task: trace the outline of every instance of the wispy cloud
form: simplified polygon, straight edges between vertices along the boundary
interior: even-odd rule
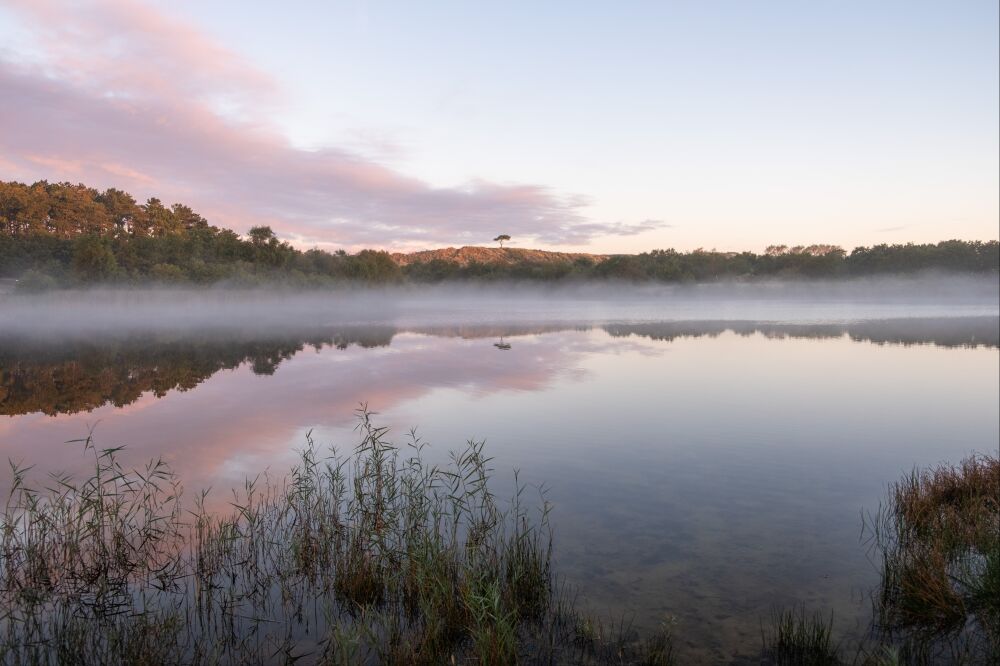
[[[268,115],[282,104],[280,86],[237,54],[227,50],[198,29],[130,0],[12,0],[9,4],[35,36],[41,57],[0,60],[0,85],[5,99],[0,108],[0,149],[19,177],[78,180],[97,186],[116,186],[194,205],[214,219],[241,229],[263,222],[304,243],[334,243],[348,246],[477,243],[501,232],[546,243],[583,243],[601,235],[631,235],[666,225],[653,219],[634,224],[593,222],[582,215],[585,199],[562,195],[543,186],[472,181],[461,187],[439,188],[386,167],[353,151],[332,147],[315,150],[296,148],[268,122]]]

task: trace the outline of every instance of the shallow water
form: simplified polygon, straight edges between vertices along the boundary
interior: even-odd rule
[[[583,313],[567,305],[511,317],[486,307],[448,323],[449,307],[425,317],[402,316],[400,307],[378,321],[322,322],[275,327],[127,326],[75,335],[55,329],[45,336],[7,321],[0,349],[0,431],[4,456],[36,466],[34,474],[85,467],[79,445],[64,443],[93,431],[100,445],[127,444],[130,461],[163,455],[179,473],[189,493],[210,486],[221,507],[228,488],[267,468],[281,474],[310,429],[316,442],[352,446],[355,409],[363,400],[401,440],[412,426],[440,457],[470,438],[487,440],[502,493],[518,467],[522,482],[542,484],[554,509],[557,573],[578,590],[581,603],[646,629],[666,620],[674,623],[682,656],[712,661],[760,652],[760,623],[775,606],[798,603],[833,615],[839,631],[859,635],[867,622],[868,591],[878,580],[860,536],[862,511],[875,511],[886,485],[915,466],[958,460],[974,451],[996,452],[1000,438],[998,321],[995,303],[988,299],[974,303],[870,304],[798,308],[731,303],[694,322],[680,306],[665,312],[632,303],[626,317],[612,307]]]

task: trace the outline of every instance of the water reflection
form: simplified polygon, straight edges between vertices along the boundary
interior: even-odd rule
[[[761,334],[770,338],[834,338],[846,336],[855,341],[898,345],[929,344],[946,347],[997,347],[1000,342],[1000,320],[995,317],[952,317],[942,318],[877,319],[848,322],[815,324],[734,322],[721,321],[707,322],[676,322],[612,325],[603,327],[612,336],[631,335],[645,336],[657,340],[672,340],[678,337],[714,336],[729,331],[742,335]]]
[[[268,467],[281,473],[310,428],[319,442],[351,445],[354,407],[363,399],[397,432],[416,425],[437,450],[458,446],[469,437],[486,438],[499,475],[518,466],[525,482],[547,484],[554,504],[559,572],[583,588],[583,600],[614,611],[634,613],[637,625],[648,626],[668,615],[678,618],[689,660],[714,661],[737,650],[750,654],[759,643],[759,618],[775,604],[798,603],[836,610],[838,629],[864,626],[865,598],[876,576],[858,541],[859,510],[876,505],[885,484],[917,464],[960,459],[973,450],[996,450],[998,439],[997,316],[942,319],[875,320],[813,325],[737,321],[589,324],[317,327],[282,334],[239,331],[107,336],[96,342],[5,337],[0,349],[0,440],[5,456],[36,465],[36,474],[83,466],[83,458],[65,441],[79,437],[96,423],[100,445],[126,444],[132,461],[164,455],[192,493],[212,485],[219,501],[227,501],[226,489]]]
[[[281,363],[307,348],[319,349],[330,347],[343,350],[353,345],[369,348],[389,346],[395,329],[366,327],[362,329],[343,329],[333,332],[300,331],[297,335],[252,334],[233,331],[227,334],[174,334],[152,333],[91,341],[79,339],[59,340],[11,337],[0,346],[0,413],[10,415],[40,412],[51,415],[89,411],[106,404],[121,407],[137,401],[146,393],[161,398],[171,391],[186,391],[194,388],[219,371],[232,370],[246,363],[254,375],[272,375]]]
[[[297,331],[253,333],[239,330],[197,334],[186,332],[133,334],[94,341],[77,338],[66,340],[11,336],[0,345],[0,414],[13,415],[41,412],[48,415],[69,414],[93,410],[106,404],[121,407],[137,402],[145,393],[160,398],[172,391],[189,391],[216,373],[246,364],[254,375],[272,375],[280,364],[308,348],[345,350],[354,345],[367,349],[390,346],[395,336],[408,333],[443,338],[456,337],[465,339],[498,338],[492,347],[505,352],[514,348],[505,338],[556,332],[593,330],[594,326],[540,325],[399,328],[385,325],[306,329]],[[719,321],[610,324],[596,327],[615,338],[634,336],[669,342],[682,337],[717,336],[728,331],[745,337],[758,333],[770,338],[836,338],[846,336],[855,341],[882,344],[931,344],[948,347],[999,346],[998,318],[983,317],[880,320],[830,324],[798,324]],[[422,381],[435,383],[433,374]]]
[[[70,341],[58,345],[23,339],[4,343],[0,407],[10,418],[0,421],[0,438],[6,456],[33,464],[40,446],[59,454],[40,461],[38,472],[50,471],[56,463],[70,472],[84,462],[60,443],[84,436],[96,425],[95,436],[103,446],[127,444],[126,460],[134,462],[161,455],[171,461],[189,488],[241,483],[242,477],[272,466],[284,468],[293,447],[302,445],[306,430],[349,426],[359,402],[364,401],[381,411],[417,399],[431,391],[459,386],[464,393],[483,396],[500,391],[540,391],[560,377],[573,375],[581,357],[599,345],[586,338],[567,339],[557,336],[526,336],[517,354],[486,354],[493,332],[464,329],[418,333],[369,327],[296,337],[212,336],[127,337],[98,344]],[[9,480],[0,477],[0,492]]]

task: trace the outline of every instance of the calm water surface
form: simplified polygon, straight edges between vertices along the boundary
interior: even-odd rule
[[[221,506],[229,488],[265,468],[282,474],[310,429],[317,442],[352,446],[355,408],[364,400],[401,443],[411,426],[441,456],[467,439],[486,439],[503,493],[517,467],[523,482],[543,485],[554,508],[557,572],[580,591],[581,604],[631,618],[641,630],[669,620],[675,624],[680,648],[690,659],[711,660],[760,650],[760,621],[777,605],[798,604],[832,613],[841,632],[862,632],[877,574],[859,537],[862,512],[875,510],[887,484],[915,466],[958,460],[972,452],[998,450],[998,322],[994,308],[969,316],[821,321],[577,321],[457,324],[316,326],[303,331],[152,332],[56,339],[10,333],[0,343],[0,439],[5,456],[46,471],[83,469],[80,446],[64,443],[93,431],[100,445],[127,444],[131,461],[163,455],[181,476],[189,494],[209,485]]]

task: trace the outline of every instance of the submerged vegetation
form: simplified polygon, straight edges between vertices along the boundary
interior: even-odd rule
[[[89,437],[81,443],[95,459],[94,474],[82,483],[56,476],[44,491],[28,486],[24,469],[13,467],[14,484],[3,515],[0,560],[0,662],[17,664],[198,663],[371,663],[400,664],[479,663],[672,663],[672,645],[666,632],[639,643],[628,631],[612,631],[576,612],[555,584],[551,564],[552,539],[544,497],[532,510],[523,504],[525,488],[516,485],[511,501],[501,504],[488,487],[490,469],[481,444],[472,442],[442,467],[427,465],[415,434],[407,446],[395,448],[365,410],[359,411],[361,442],[351,455],[323,458],[310,440],[289,477],[277,483],[265,477],[249,481],[233,498],[228,516],[207,511],[204,493],[190,506],[182,505],[180,483],[161,460],[135,472],[120,465],[116,449],[97,449]]]
[[[153,197],[141,205],[130,194],[114,188],[101,191],[80,184],[37,182],[31,185],[0,181],[0,278],[19,278],[18,288],[27,292],[85,284],[204,284],[221,283],[252,285],[283,283],[296,286],[323,286],[344,282],[374,283],[513,280],[563,281],[601,279],[636,281],[681,282],[761,278],[840,278],[934,270],[994,274],[1000,265],[1000,243],[952,240],[934,244],[876,245],[847,252],[833,245],[773,246],[763,253],[743,252],[654,250],[638,254],[545,261],[506,248],[504,262],[433,260],[400,262],[385,251],[365,250],[352,254],[312,249],[303,252],[278,239],[270,226],[254,226],[244,238],[232,230],[216,227],[185,204],[166,205]]]

